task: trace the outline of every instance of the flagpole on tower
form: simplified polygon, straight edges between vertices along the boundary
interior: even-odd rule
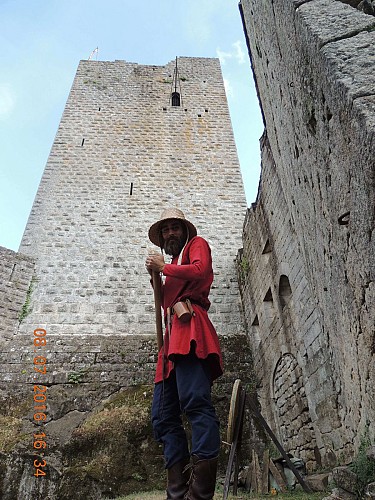
[[[98,53],[99,49],[97,46],[91,53],[88,59],[90,61],[96,53],[96,62],[98,59]]]

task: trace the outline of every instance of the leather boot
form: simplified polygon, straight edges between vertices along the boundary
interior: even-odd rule
[[[183,500],[188,490],[189,470],[188,471],[189,457],[183,460],[176,463],[171,467],[167,471],[167,500]]]
[[[197,455],[192,455],[192,470],[189,482],[189,488],[185,498],[188,500],[212,500],[215,491],[218,457],[210,459],[200,459]]]

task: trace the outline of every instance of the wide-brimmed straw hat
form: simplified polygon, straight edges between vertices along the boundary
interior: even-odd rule
[[[150,227],[148,234],[150,241],[160,248],[162,242],[161,239],[161,229],[160,227],[162,223],[168,220],[174,219],[181,220],[185,224],[188,229],[188,239],[190,239],[197,235],[197,230],[195,226],[189,221],[185,217],[184,213],[180,210],[176,208],[168,208],[163,211],[161,215],[159,220]]]

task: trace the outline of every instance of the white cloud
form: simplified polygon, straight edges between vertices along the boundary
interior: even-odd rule
[[[226,59],[231,59],[233,56],[233,54],[229,52],[227,52],[221,51],[218,47],[216,50],[217,57],[219,58],[221,64],[223,65],[226,63]]]
[[[7,118],[11,113],[14,107],[15,103],[15,99],[8,85],[4,84],[0,84],[0,119]]]
[[[234,92],[233,87],[229,80],[228,79],[224,77],[223,80],[227,98],[232,97],[234,96]]]
[[[228,59],[236,60],[240,64],[244,64],[246,61],[246,55],[243,49],[243,42],[239,40],[231,44],[233,48],[229,51],[224,51],[219,48],[216,49],[216,53],[218,58],[219,58],[222,65],[225,65]]]
[[[231,45],[235,48],[236,52],[234,56],[237,60],[239,64],[244,64],[246,60],[245,55],[245,53],[242,47],[243,46],[243,42],[239,40],[234,43]]]

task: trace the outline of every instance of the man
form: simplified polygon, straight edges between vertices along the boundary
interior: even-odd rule
[[[165,210],[158,221],[149,228],[149,239],[163,251],[172,257],[171,264],[166,263],[162,254],[151,254],[146,260],[146,267],[150,274],[155,271],[165,277],[165,283],[162,287],[162,301],[166,326],[163,347],[159,351],[155,380],[155,387],[152,408],[152,421],[155,437],[163,446],[168,479],[167,488],[167,499],[211,500],[214,494],[216,478],[217,460],[220,445],[219,424],[211,399],[211,383],[222,374],[222,358],[217,334],[207,314],[210,304],[208,297],[213,279],[211,252],[207,241],[197,235],[197,231],[194,225],[186,219],[182,211],[174,208]],[[192,440],[190,453],[181,418],[183,412],[191,423]],[[181,301],[185,314],[181,317],[177,311]]]

